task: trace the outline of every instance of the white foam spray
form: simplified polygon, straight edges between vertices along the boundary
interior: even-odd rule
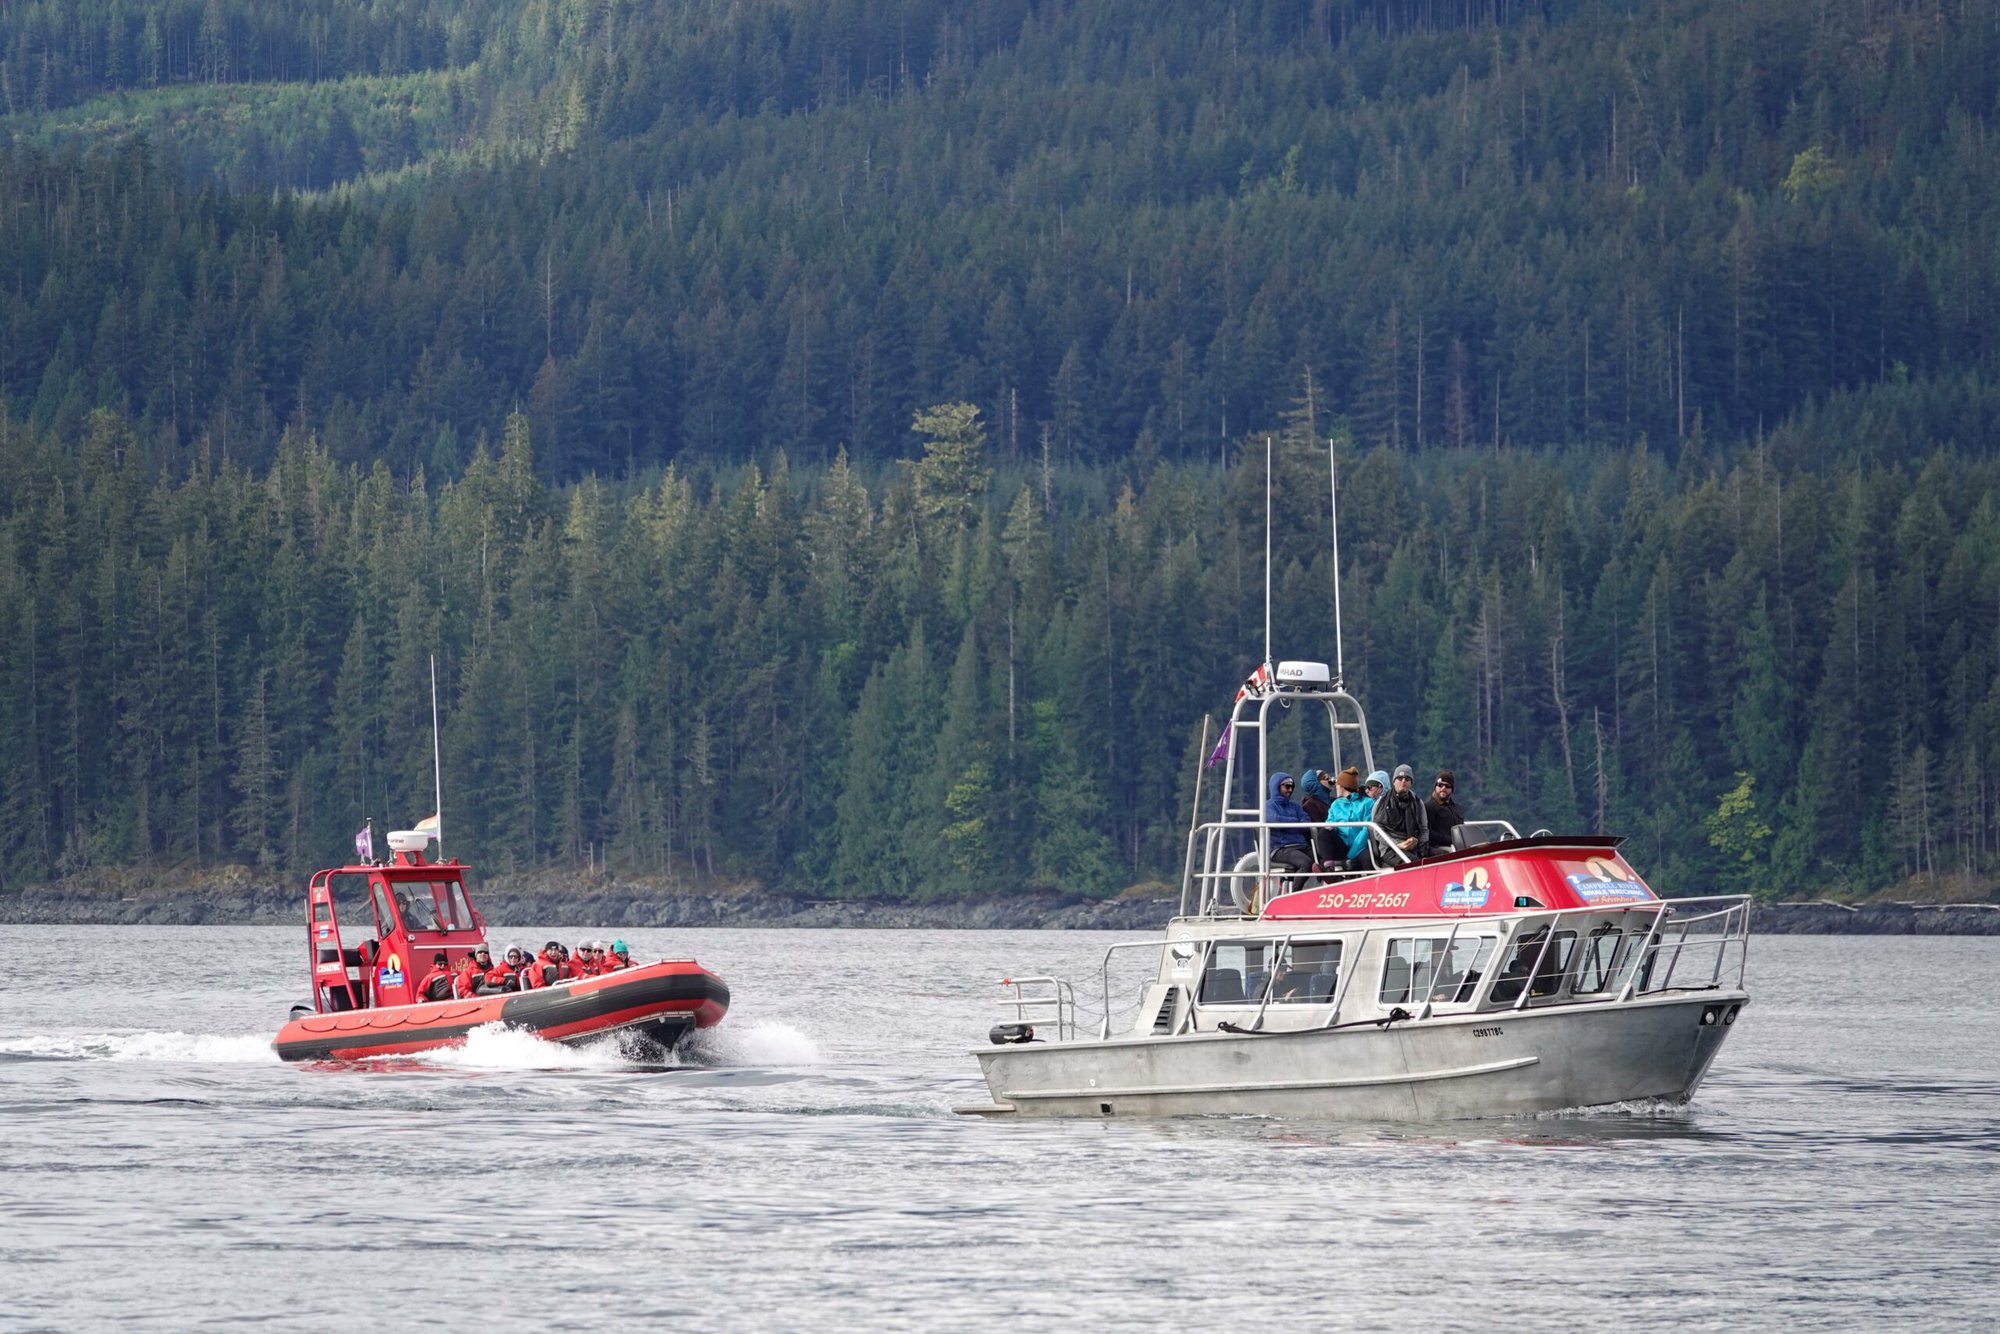
[[[626,1067],[632,1063],[622,1051],[615,1035],[576,1045],[559,1043],[495,1023],[471,1029],[463,1045],[436,1049],[394,1059],[415,1059],[428,1065],[473,1070],[600,1070]]]
[[[199,1063],[210,1064],[267,1063],[279,1060],[267,1036],[195,1034],[180,1032],[140,1032],[136,1033],[99,1033],[0,1037],[0,1055],[57,1060],[96,1060]]]
[[[697,1031],[681,1048],[681,1058],[690,1064],[709,1066],[747,1066],[770,1067],[819,1065],[823,1060],[817,1044],[806,1034],[789,1025],[773,1021],[761,1021],[744,1024],[725,1023],[716,1027]]]

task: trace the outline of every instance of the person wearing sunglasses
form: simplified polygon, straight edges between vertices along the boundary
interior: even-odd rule
[[[1421,859],[1428,852],[1429,838],[1424,800],[1414,792],[1414,772],[1409,764],[1399,764],[1394,771],[1389,791],[1376,803],[1373,819],[1395,846],[1411,860]]]
[[[1312,822],[1307,812],[1295,798],[1296,783],[1290,773],[1276,772],[1271,775],[1264,811],[1265,822],[1269,825],[1269,867],[1302,873],[1312,868],[1313,858],[1308,827]]]
[[[460,958],[453,972],[453,997],[463,999],[482,994],[487,990],[486,975],[492,965],[490,950],[483,944]]]
[[[1464,813],[1455,800],[1455,775],[1451,769],[1443,769],[1436,774],[1431,793],[1425,803],[1429,845],[1431,851],[1451,851],[1454,847],[1452,830],[1465,821]]]

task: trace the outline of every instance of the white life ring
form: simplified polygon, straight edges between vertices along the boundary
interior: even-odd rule
[[[1248,917],[1256,916],[1267,896],[1265,877],[1259,873],[1260,855],[1254,848],[1240,857],[1233,867],[1229,882],[1231,897],[1239,912]]]

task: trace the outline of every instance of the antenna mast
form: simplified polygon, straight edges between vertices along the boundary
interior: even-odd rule
[[[1272,525],[1273,439],[1267,434],[1266,531],[1264,582],[1264,631],[1264,664],[1268,670],[1272,661],[1271,648],[1271,607]]]
[[[439,722],[435,657],[434,653],[430,657],[430,677],[433,727],[434,789],[436,817],[438,825],[437,836],[437,861],[443,861],[442,850],[441,752],[439,737]]]
[[[1344,685],[1344,657],[1342,632],[1337,494],[1337,471],[1335,459],[1335,438],[1329,435],[1329,477],[1333,543],[1333,585],[1336,641],[1335,685]]]

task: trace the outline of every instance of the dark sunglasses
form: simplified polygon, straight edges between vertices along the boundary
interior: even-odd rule
[[[1453,784],[1448,782],[1440,781],[1435,784],[1435,788],[1446,790],[1453,790]]]

